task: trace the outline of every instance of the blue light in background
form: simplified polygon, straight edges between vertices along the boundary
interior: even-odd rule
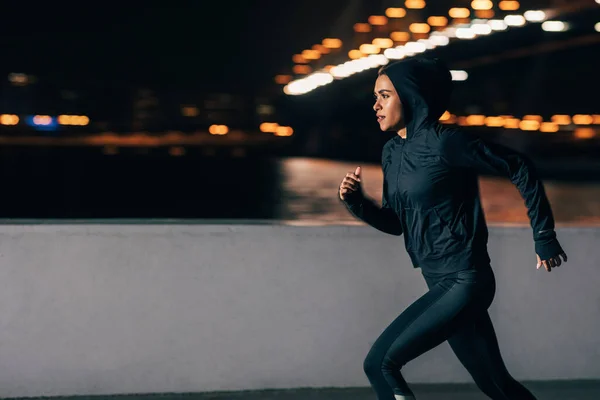
[[[24,120],[28,126],[32,127],[36,130],[43,131],[56,131],[58,127],[57,119],[50,116],[44,115],[37,115],[33,116],[29,116]]]

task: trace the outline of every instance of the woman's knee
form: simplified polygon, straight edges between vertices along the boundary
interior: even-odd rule
[[[395,370],[399,370],[402,365],[401,365],[389,357],[387,355],[383,357],[370,353],[365,359],[363,363],[363,370],[367,376],[372,376],[380,374],[384,372],[389,372]]]
[[[373,376],[381,373],[382,362],[381,357],[375,356],[374,352],[370,352],[365,358],[363,364],[363,370],[367,376]]]

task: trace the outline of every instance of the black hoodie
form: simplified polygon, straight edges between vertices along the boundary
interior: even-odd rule
[[[405,139],[397,135],[384,145],[382,153],[382,168],[384,174],[382,208],[359,192],[346,198],[345,204],[353,215],[379,230],[394,235],[404,235],[405,246],[415,268],[421,268],[424,275],[433,276],[489,265],[490,261],[487,249],[488,231],[479,196],[478,173],[498,174],[508,177],[524,198],[533,231],[535,251],[544,261],[563,252],[556,238],[553,215],[541,181],[537,178],[534,167],[528,159],[508,148],[487,142],[453,127],[440,125],[439,118],[447,108],[452,90],[451,72],[437,59],[411,58],[387,65],[383,70],[392,82],[401,100],[407,132]]]

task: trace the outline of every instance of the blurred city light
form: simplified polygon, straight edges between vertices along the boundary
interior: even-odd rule
[[[486,23],[474,23],[471,27],[471,28],[475,34],[476,35],[487,35],[491,33],[492,33],[492,29],[490,25]]]
[[[377,46],[372,44],[363,44],[359,47],[359,51],[364,54],[377,54],[380,50],[381,49]]]
[[[433,45],[438,46],[444,46],[448,45],[450,40],[447,36],[437,35],[432,35],[429,40]]]
[[[285,84],[289,83],[292,79],[292,76],[290,75],[284,75],[280,74],[275,77],[275,82],[278,84]]]
[[[371,25],[370,25],[367,23],[356,23],[353,28],[354,28],[354,31],[358,33],[367,33],[371,31]]]
[[[466,71],[458,70],[451,70],[452,79],[455,81],[464,81],[468,79],[468,74]]]
[[[463,40],[470,40],[512,28],[522,27],[528,23],[542,23],[541,28],[546,31],[558,32],[568,30],[568,25],[561,21],[546,21],[546,12],[539,10],[527,10],[522,14],[510,14],[501,19],[478,18],[470,20],[471,10],[464,7],[452,7],[447,14],[454,19],[453,26],[447,26],[448,22],[446,17],[434,16],[428,17],[428,23],[414,22],[409,25],[409,29],[415,36],[411,42],[411,36],[409,32],[394,31],[389,34],[391,41],[400,44],[394,47],[387,38],[374,38],[372,42],[358,45],[359,49],[353,49],[347,52],[349,61],[310,73],[296,65],[297,75],[308,75],[304,77],[300,77],[286,84],[283,89],[287,95],[299,95],[307,93],[336,79],[344,79],[367,69],[381,66],[392,60],[397,60],[412,56],[443,46],[449,45],[452,39]],[[406,15],[406,10],[399,8],[388,8],[385,12],[386,16],[376,15],[369,16],[369,23],[358,23],[354,25],[354,30],[359,33],[371,31],[371,26],[387,23],[387,17],[396,18]],[[488,0],[472,0],[471,7],[478,12],[492,11],[488,15],[493,16],[493,2]],[[520,2],[504,0],[497,4],[502,11],[514,12],[520,8]],[[466,71],[453,75],[454,80],[466,80]],[[325,79],[323,74],[328,74],[333,79]],[[600,32],[600,22],[594,28]],[[381,58],[372,59],[375,54]],[[311,77],[320,73],[318,78]],[[432,32],[432,26],[437,27]],[[416,35],[426,35],[421,37]]]
[[[370,24],[376,26],[381,26],[386,25],[388,21],[387,17],[380,15],[373,15],[368,18],[369,25]]]
[[[479,127],[484,125],[491,128],[516,129],[524,131],[538,131],[544,133],[555,133],[559,132],[571,134],[578,139],[589,139],[597,136],[599,131],[589,125],[600,125],[600,115],[577,114],[572,116],[566,115],[553,115],[550,121],[545,121],[541,115],[526,115],[521,118],[517,118],[511,115],[489,116],[475,114],[463,116],[457,116],[446,111],[439,120],[443,124],[457,124],[460,126],[466,126]]]
[[[542,28],[544,31],[551,32],[562,32],[567,30],[568,28],[567,24],[563,22],[559,21],[546,21],[542,24]]]
[[[451,18],[460,19],[464,18],[468,18],[470,15],[470,10],[466,8],[451,8],[448,13]]]
[[[169,148],[169,154],[172,156],[181,156],[185,155],[186,152],[184,147],[180,146],[174,146]]]
[[[264,122],[260,124],[259,128],[261,132],[270,133],[275,133],[276,130],[279,125],[277,123],[269,122]]]
[[[409,42],[404,46],[404,50],[407,55],[414,55],[420,53],[421,53],[427,50],[427,48],[424,43],[414,42]]]
[[[314,50],[310,49],[312,50],[304,50],[302,53],[302,57],[307,60],[316,60],[320,58],[322,56],[321,55],[318,51]]]
[[[471,7],[475,10],[488,10],[492,9],[493,5],[492,1],[490,0],[473,0],[471,3]]]
[[[410,38],[410,34],[407,32],[395,31],[390,34],[390,37],[393,41],[398,42],[405,42],[409,40]]]
[[[556,115],[552,116],[551,120],[558,125],[567,125],[571,124],[571,117],[568,115]]]
[[[89,124],[89,119],[87,116],[69,115],[59,115],[57,119],[57,120],[60,125],[83,126],[85,126]],[[48,125],[46,124],[39,124],[42,125]]]
[[[500,127],[504,126],[504,117],[498,116],[491,116],[485,118],[485,125],[489,127]]]
[[[194,106],[183,106],[181,110],[182,115],[186,117],[195,117],[199,115],[199,111],[198,107]]]
[[[539,122],[535,120],[522,120],[519,125],[519,128],[522,130],[529,131],[533,131],[538,130],[540,126],[540,122]]]
[[[543,132],[557,132],[559,129],[558,124],[551,122],[543,122],[540,126],[540,131]]]
[[[476,33],[473,29],[469,28],[458,28],[455,33],[456,37],[460,39],[472,39],[476,37]]]
[[[52,124],[53,120],[51,116],[45,115],[37,115],[33,117],[33,123],[36,125],[42,126],[46,126]]]
[[[372,44],[380,48],[384,48],[385,49],[393,47],[394,44],[392,39],[388,38],[377,38],[373,39]]]
[[[292,61],[296,64],[303,64],[309,62],[301,55],[303,54],[296,54],[292,57]]]
[[[590,139],[596,136],[596,132],[591,128],[577,128],[574,132],[574,137],[578,139]]]
[[[430,16],[427,20],[427,22],[430,26],[439,27],[447,26],[448,22],[447,18],[443,16]]]
[[[278,126],[275,131],[274,134],[275,136],[286,137],[292,136],[293,132],[293,130],[291,127],[287,126]]]
[[[293,72],[298,75],[307,75],[311,73],[312,72],[312,68],[308,65],[303,64],[299,65],[295,65],[293,68]]]
[[[508,0],[501,0],[498,5],[501,10],[506,11],[515,11],[519,9],[520,5],[518,1]]]
[[[507,15],[504,19],[505,23],[509,26],[521,26],[525,25],[526,21],[525,17],[521,15]]]
[[[213,135],[225,135],[229,132],[229,128],[225,125],[211,125],[209,128],[209,133]]]
[[[594,118],[590,115],[585,115],[577,114],[579,115],[574,115],[572,119],[573,123],[577,125],[589,125],[593,123],[594,122]]]
[[[323,46],[324,46],[331,49],[337,49],[341,48],[342,44],[342,42],[340,39],[334,38],[327,38],[322,41]]]
[[[387,8],[385,12],[385,15],[389,18],[402,18],[406,16],[406,10],[402,8]]]
[[[526,11],[524,14],[525,19],[530,22],[540,22],[545,20],[546,16],[545,12],[537,10],[538,11],[531,10],[530,11]]]
[[[9,126],[13,126],[18,124],[19,122],[19,118],[17,115],[7,114],[3,114],[1,115],[0,116],[0,124],[2,125]]]
[[[14,85],[17,86],[23,86],[27,85],[29,81],[29,77],[26,74],[22,73],[10,73],[8,77],[9,82]]]
[[[598,23],[596,23],[594,27],[597,32],[600,32],[600,22]],[[597,0],[598,3],[600,0]]]
[[[488,23],[492,29],[492,30],[497,31],[503,31],[507,29],[508,27],[508,25],[502,20],[489,20]]]
[[[425,23],[413,23],[409,26],[409,30],[414,33],[429,33],[431,29],[429,25]]]
[[[406,8],[411,9],[421,9],[425,8],[426,4],[427,3],[423,0],[406,0],[405,4]]]

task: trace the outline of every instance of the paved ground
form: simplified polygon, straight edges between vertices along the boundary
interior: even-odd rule
[[[200,393],[131,395],[54,397],[53,400],[82,400],[86,399],[99,400],[165,400],[170,399],[193,400],[222,400],[227,399],[238,400],[262,400],[266,399],[297,400],[377,400],[370,388],[352,388],[346,389],[324,388],[318,389],[277,390],[226,392]],[[539,400],[600,400],[600,381],[555,381],[553,382],[524,382]],[[488,399],[472,385],[413,385],[417,400],[483,400]],[[43,398],[29,398],[30,400]]]

